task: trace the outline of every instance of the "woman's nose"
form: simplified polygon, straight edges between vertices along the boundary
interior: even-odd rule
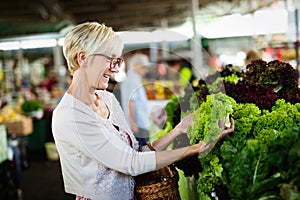
[[[110,72],[111,71],[115,73],[118,73],[120,69],[117,65],[115,66],[110,68]]]

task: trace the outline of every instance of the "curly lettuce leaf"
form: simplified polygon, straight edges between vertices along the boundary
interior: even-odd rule
[[[234,99],[222,93],[218,93],[216,94],[212,94],[207,96],[206,102],[203,102],[200,106],[194,113],[193,119],[193,123],[190,127],[188,131],[188,135],[191,141],[191,144],[194,144],[201,140],[205,142],[210,142],[216,140],[218,136],[224,127],[219,127],[220,121],[225,120],[225,124],[230,123],[230,116],[233,112],[236,105],[236,103]]]

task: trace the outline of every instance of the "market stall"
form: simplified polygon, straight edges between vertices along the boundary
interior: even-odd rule
[[[222,139],[208,155],[197,155],[175,163],[178,168],[183,171],[185,177],[195,178],[197,191],[200,199],[259,199],[263,198],[298,199],[300,195],[298,190],[299,186],[299,144],[300,134],[299,130],[300,124],[300,90],[298,86],[296,71],[290,64],[276,60],[269,62],[257,59],[247,66],[247,71],[241,74],[229,65],[221,71],[210,76],[205,80],[200,81],[196,88],[187,88],[184,96],[172,99],[166,106],[169,124],[176,125],[183,116],[190,112],[194,112],[193,124],[190,128],[185,138],[180,138],[174,143],[174,147],[178,147],[183,143],[193,144],[201,140],[208,142],[213,137],[213,133],[218,132],[218,121],[229,115],[235,119],[235,132]],[[165,126],[162,132],[170,127]]]

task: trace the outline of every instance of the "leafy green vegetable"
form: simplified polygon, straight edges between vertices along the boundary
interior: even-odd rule
[[[219,131],[214,124],[219,113],[212,110],[216,108],[212,103],[213,96],[223,91],[236,102],[232,114],[235,121],[235,131],[224,138],[204,157],[199,158],[200,165],[195,160],[190,160],[189,166],[197,166],[191,162],[197,163],[198,170],[192,172],[199,172],[198,189],[200,199],[214,199],[211,194],[215,191],[219,199],[229,199],[262,200],[266,199],[283,200],[300,200],[300,89],[297,82],[296,71],[287,63],[273,61],[268,63],[258,59],[247,66],[247,70],[238,81],[228,67],[225,75],[215,74],[207,78],[203,87],[197,89],[194,94],[189,94],[184,97],[185,101],[189,100],[190,104],[181,108],[185,112],[195,109],[192,127],[188,131],[188,136],[192,145],[200,140],[210,140],[214,135],[206,134],[212,130]],[[229,194],[230,198],[222,198],[224,193]]]
[[[232,159],[224,161],[229,162],[224,165],[228,179],[228,188],[230,196],[239,199],[245,198],[249,200],[251,196],[256,189],[265,190],[269,185],[271,181],[267,181],[269,184],[265,184],[266,179],[265,178],[269,171],[269,163],[267,162],[268,158],[268,149],[266,145],[261,143],[258,140],[252,139],[247,141],[246,146],[240,151],[236,155],[232,155]],[[227,149],[222,148],[223,151]],[[225,152],[221,153],[229,154]],[[252,199],[255,199],[252,195]]]
[[[282,100],[277,100],[271,111],[261,110],[254,104],[237,104],[234,108],[233,116],[235,120],[235,129],[234,133],[227,136],[220,142],[216,146],[206,157],[199,159],[203,169],[199,174],[198,187],[198,191],[201,196],[209,196],[220,185],[226,187],[231,199],[244,199],[248,200],[259,199],[284,199],[288,200],[300,198],[300,140],[299,105],[293,105]]]
[[[192,144],[196,143],[200,140],[207,142],[214,141],[218,136],[221,132],[224,127],[219,127],[220,120],[225,120],[227,124],[230,121],[229,116],[233,113],[233,109],[236,104],[234,99],[222,93],[218,93],[216,94],[212,94],[207,96],[207,100],[201,104],[199,109],[197,109],[194,113],[193,119],[193,123],[190,127],[188,131],[188,135],[190,139]]]
[[[272,108],[272,112],[269,112],[265,111],[265,114],[260,117],[260,118],[255,125],[255,127],[253,133],[257,139],[259,139],[262,141],[267,142],[275,140],[281,133],[284,130],[293,126],[297,126],[300,127],[300,113],[297,108],[297,107],[289,103],[285,103],[285,100],[281,99],[280,99],[275,102],[275,104]]]
[[[228,82],[232,83],[237,84],[240,79],[240,77],[235,74],[232,74],[229,76],[224,77],[224,81],[227,82]]]
[[[219,159],[216,155],[212,154],[209,154],[209,155],[205,157],[200,160],[201,164],[203,163],[207,163],[204,165],[206,166],[203,170],[203,171],[199,173],[198,186],[198,190],[199,194],[203,195],[208,194],[214,190],[214,186],[219,184],[221,183],[221,179],[220,179],[223,169],[222,164],[219,163]]]
[[[25,113],[29,113],[35,111],[39,111],[37,110],[42,109],[42,105],[39,101],[35,100],[26,100],[21,106],[22,111]]]
[[[237,103],[233,113],[233,117],[235,121],[235,129],[234,134],[230,134],[225,138],[229,141],[236,147],[243,146],[245,145],[246,139],[251,138],[253,138],[252,134],[253,128],[255,124],[258,120],[261,115],[261,110],[255,104],[249,103],[247,104]]]

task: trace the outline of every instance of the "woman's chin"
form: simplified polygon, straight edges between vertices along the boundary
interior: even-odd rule
[[[103,83],[99,84],[97,89],[103,90],[108,88],[108,83]]]

